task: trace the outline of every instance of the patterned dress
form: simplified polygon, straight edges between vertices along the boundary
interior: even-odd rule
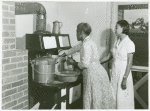
[[[83,108],[86,109],[114,109],[115,107],[114,100],[111,87],[109,80],[108,75],[106,71],[100,63],[99,61],[100,57],[95,42],[92,41],[89,36],[84,39],[83,43],[80,44],[74,47],[68,51],[68,55],[71,54],[75,53],[76,51],[80,51],[80,61],[78,64],[79,68],[84,70],[83,71],[82,73],[83,75]]]
[[[120,42],[120,40],[118,39],[111,51],[112,51],[113,55],[113,62],[112,67],[111,82],[113,87],[116,104],[116,108],[119,109],[134,109],[134,96],[133,83],[131,71],[130,72],[127,79],[127,88],[124,90],[122,90],[121,85],[122,80],[125,73],[126,68],[127,64],[127,54],[130,53],[135,52],[135,47],[134,43],[130,40],[128,36],[125,38]],[[118,46],[119,41],[120,43]]]

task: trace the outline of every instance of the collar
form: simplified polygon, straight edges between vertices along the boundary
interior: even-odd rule
[[[128,34],[127,36],[121,41],[126,41],[124,40],[128,39]]]
[[[91,36],[87,36],[83,41],[83,43],[91,38],[89,37]]]
[[[120,39],[117,40],[117,44],[116,45],[117,47],[125,41],[129,39],[128,34],[120,43]]]

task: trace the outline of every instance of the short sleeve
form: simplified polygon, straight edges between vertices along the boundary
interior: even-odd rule
[[[132,41],[128,43],[127,49],[127,53],[131,53],[135,52],[135,46],[133,42]]]

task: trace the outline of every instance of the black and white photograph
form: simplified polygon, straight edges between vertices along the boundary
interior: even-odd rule
[[[10,0],[12,1],[2,0],[1,3],[1,19],[1,33],[2,31],[1,44],[1,81],[2,84],[1,89],[1,109],[4,110],[86,110],[122,110],[149,110],[149,50],[149,17],[150,13],[149,6],[149,0],[141,0],[112,1],[114,0],[104,1],[100,0],[96,1],[78,1],[68,0],[64,1],[46,0]]]

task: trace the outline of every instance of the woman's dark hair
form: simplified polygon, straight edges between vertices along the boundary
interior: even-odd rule
[[[129,23],[125,20],[121,20],[116,23],[119,24],[123,29],[122,33],[128,35],[129,33]]]
[[[87,23],[82,23],[84,22],[80,23],[77,25],[77,30],[83,31],[85,34],[90,35],[91,31],[92,31],[91,26]]]

